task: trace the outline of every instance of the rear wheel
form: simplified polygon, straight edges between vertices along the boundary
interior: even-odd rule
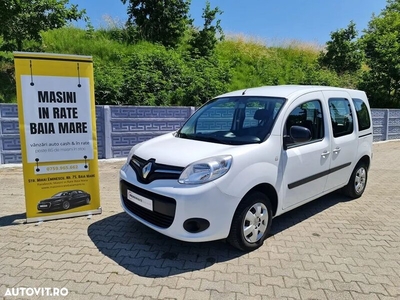
[[[233,246],[243,251],[251,251],[257,249],[262,245],[268,234],[271,226],[272,216],[272,206],[267,196],[260,192],[252,192],[244,197],[235,212],[232,223],[230,233],[228,237],[228,242]]]
[[[357,198],[361,197],[361,196],[364,192],[366,187],[368,176],[368,169],[365,163],[361,162],[356,165],[356,166],[353,172],[347,185],[343,188],[343,192],[348,196],[354,199]]]

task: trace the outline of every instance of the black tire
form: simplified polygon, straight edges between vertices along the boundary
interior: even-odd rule
[[[252,251],[262,246],[264,241],[267,237],[271,227],[272,217],[272,207],[270,201],[266,195],[260,192],[252,192],[244,197],[238,206],[233,217],[230,233],[227,240],[232,246],[242,251],[246,251],[247,252]],[[254,214],[254,223],[246,219],[247,213]],[[257,216],[256,207],[261,211],[261,218]],[[249,233],[246,237],[245,230],[245,225],[249,229]],[[257,232],[257,236],[253,233]]]
[[[70,207],[70,202],[66,200],[66,202],[65,200],[62,204],[62,208],[65,210],[69,209]]]
[[[343,189],[343,193],[348,196],[354,199],[361,197],[365,190],[367,184],[368,174],[368,168],[366,164],[362,162],[359,162],[356,166],[351,175],[350,179],[348,183]]]

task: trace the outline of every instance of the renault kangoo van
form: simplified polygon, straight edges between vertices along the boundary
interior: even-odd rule
[[[366,94],[362,91],[340,88],[316,86],[267,86],[236,91],[216,97],[198,109],[178,131],[166,134],[136,145],[131,150],[126,163],[120,171],[120,190],[122,207],[132,218],[165,235],[182,241],[197,242],[224,239],[237,248],[246,251],[251,251],[261,246],[268,235],[273,218],[333,191],[340,189],[351,198],[360,198],[366,187],[368,170],[371,163],[373,134],[370,109]]]

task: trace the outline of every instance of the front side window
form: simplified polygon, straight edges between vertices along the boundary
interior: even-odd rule
[[[324,130],[323,117],[321,103],[319,100],[312,100],[301,104],[291,111],[286,121],[284,129],[284,136],[287,140],[286,144],[289,147],[297,145],[294,141],[290,140],[290,131],[291,127],[295,125],[307,128],[311,134],[311,140],[306,143],[318,141],[324,139]]]
[[[233,97],[219,98],[209,102],[200,108],[184,125],[177,133],[177,137],[220,143],[233,144],[245,144],[262,142],[270,133],[275,120],[286,99],[282,98],[244,96],[237,96]]]
[[[370,117],[367,106],[363,100],[355,98],[352,98],[356,110],[358,126],[360,131],[368,129],[371,127],[371,122]]]
[[[333,135],[335,138],[350,134],[353,132],[353,118],[349,101],[344,98],[329,98],[329,104],[330,114],[332,125],[333,131]]]

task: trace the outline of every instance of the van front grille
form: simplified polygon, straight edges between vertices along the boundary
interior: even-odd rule
[[[169,179],[178,180],[184,168],[182,167],[173,166],[156,163],[156,159],[151,159],[147,161],[137,156],[133,155],[129,163],[129,164],[135,172],[138,181],[143,184],[147,184],[155,180],[165,179]],[[147,165],[148,167],[147,173],[144,171]]]

